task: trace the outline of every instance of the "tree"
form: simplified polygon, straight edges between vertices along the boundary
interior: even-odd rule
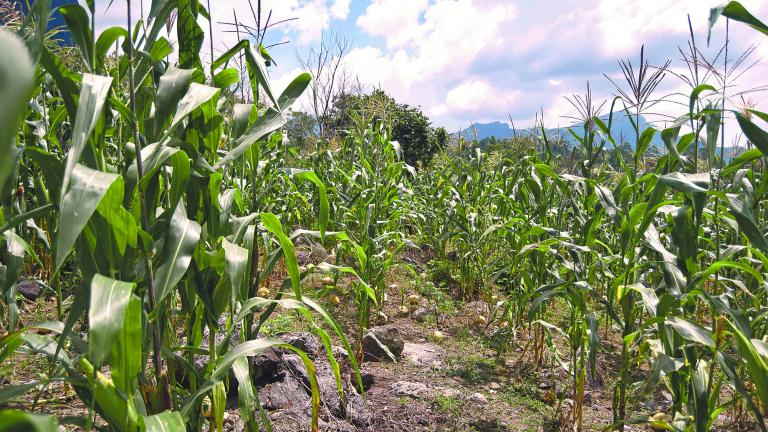
[[[377,89],[368,94],[356,95],[348,93],[339,94],[334,100],[332,107],[326,121],[327,135],[338,134],[356,128],[364,127],[371,121],[382,121],[391,128],[391,135],[392,140],[398,141],[402,148],[404,161],[410,165],[416,165],[418,161],[423,164],[428,163],[438,148],[445,145],[450,137],[445,128],[432,128],[429,118],[417,107],[398,103],[381,89]]]
[[[317,136],[317,129],[318,125],[315,117],[307,113],[299,111],[291,111],[287,119],[285,127],[288,139],[296,149],[303,149],[315,143]]]
[[[354,82],[343,66],[343,59],[353,46],[350,40],[335,32],[328,32],[323,34],[319,47],[312,47],[306,57],[303,58],[297,55],[297,59],[302,69],[309,71],[313,78],[311,88],[311,111],[317,120],[319,136],[323,139],[327,137],[327,124],[334,101],[339,95],[348,92]]]

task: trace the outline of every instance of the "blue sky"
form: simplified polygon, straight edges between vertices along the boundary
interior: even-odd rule
[[[571,124],[566,117],[575,113],[564,97],[583,92],[589,80],[597,99],[609,99],[614,90],[603,74],[619,77],[618,58],[629,58],[636,62],[642,44],[652,64],[659,64],[668,58],[673,60],[673,71],[684,72],[676,47],[687,44],[688,30],[686,16],[690,13],[698,46],[705,47],[709,7],[720,4],[721,0],[539,0],[263,0],[264,11],[273,10],[273,20],[299,18],[270,31],[267,42],[291,41],[286,45],[275,47],[272,53],[279,65],[270,72],[278,87],[284,86],[300,71],[296,57],[318,43],[324,32],[335,31],[351,39],[354,47],[345,60],[347,72],[369,86],[380,86],[401,102],[420,106],[433,122],[454,131],[473,122],[514,119],[518,126],[530,124],[541,109],[549,126]],[[246,0],[211,0],[214,21],[231,21],[234,8],[241,20],[252,21]],[[735,23],[731,27],[732,53],[739,52],[751,44],[766,38]],[[768,81],[768,68],[761,62],[728,90],[733,93]],[[124,2],[116,0],[110,10],[98,12],[99,27],[122,24],[125,11]],[[235,43],[235,36],[224,32],[224,25],[215,24],[214,43],[218,52]],[[743,4],[759,17],[768,20],[768,1],[742,0]],[[681,81],[670,75],[660,88],[660,93],[690,92]],[[724,24],[722,20],[713,35],[712,47],[703,51],[712,55],[724,40]],[[681,115],[686,109],[672,104],[658,105],[660,114]],[[752,59],[758,60],[768,53],[764,42],[757,47]],[[207,23],[201,19],[201,26],[207,30]],[[108,2],[99,0],[102,9]],[[151,0],[145,0],[146,11]],[[138,4],[133,12],[138,17]]]

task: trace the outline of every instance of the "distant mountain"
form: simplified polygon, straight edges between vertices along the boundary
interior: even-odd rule
[[[516,132],[505,122],[496,121],[488,123],[475,123],[454,136],[462,136],[467,140],[474,140],[476,133],[478,141],[493,137],[500,139],[513,138]],[[635,142],[635,133],[630,120],[624,115],[614,115],[611,127],[612,135],[618,145],[622,141],[629,143],[634,150]],[[568,127],[546,129],[548,136],[562,136],[569,142],[570,147],[574,147],[578,141],[568,132]],[[744,148],[728,146],[724,148],[724,159],[727,164],[736,155],[744,151]],[[659,130],[652,140],[651,145],[657,147],[661,153],[666,153],[666,149],[661,138],[661,134]],[[518,135],[534,133],[539,133],[539,129],[529,128],[516,130]],[[651,126],[644,117],[640,115],[639,122],[641,131]],[[582,131],[581,125],[571,125],[575,132],[581,136]],[[601,116],[602,120],[607,124],[608,116]],[[658,129],[662,129],[664,125],[654,125]],[[606,149],[612,149],[611,144],[606,144]],[[701,149],[702,155],[705,150],[702,145]]]
[[[508,123],[504,122],[497,121],[488,123],[475,123],[455,135],[462,136],[468,140],[472,140],[476,138],[479,140],[492,137],[499,139],[512,138],[515,132]],[[611,126],[613,136],[617,143],[622,141],[627,142],[634,146],[635,137],[635,133],[630,120],[626,115],[615,114]],[[576,144],[576,139],[566,130],[572,126],[577,134],[581,134],[581,125],[572,124],[574,125],[558,128],[545,129],[548,134],[557,135],[562,135],[572,146]],[[663,143],[661,139],[660,133],[657,133],[652,141],[652,145],[663,148]],[[650,125],[642,115],[639,119],[641,132]],[[538,131],[533,128],[517,129],[517,134],[523,134]],[[602,116],[601,119],[607,124],[608,120],[608,116]]]

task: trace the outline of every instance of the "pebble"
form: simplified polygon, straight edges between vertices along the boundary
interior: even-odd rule
[[[483,394],[479,393],[475,393],[471,395],[470,395],[468,399],[470,401],[476,403],[480,405],[484,405],[488,403],[487,399],[486,398]]]

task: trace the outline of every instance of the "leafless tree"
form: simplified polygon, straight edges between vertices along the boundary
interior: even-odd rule
[[[331,31],[323,34],[319,46],[312,47],[304,58],[297,53],[297,59],[303,69],[309,71],[313,78],[311,109],[317,120],[320,136],[324,137],[327,130],[327,121],[335,98],[339,95],[362,87],[358,81],[354,80],[344,67],[344,58],[350,51],[352,47],[352,41],[342,35]]]

